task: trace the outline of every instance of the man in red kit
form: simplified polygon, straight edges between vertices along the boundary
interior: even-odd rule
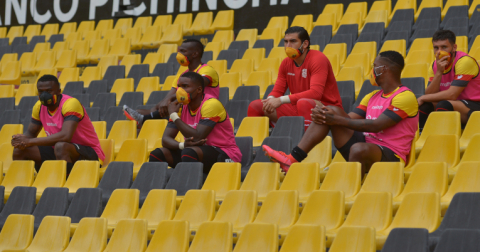
[[[251,102],[248,109],[248,116],[268,116],[273,127],[278,119],[283,116],[303,116],[305,119],[305,131],[312,122],[311,115],[311,110],[317,105],[331,105],[343,108],[337,85],[331,64],[328,59],[321,51],[309,50],[310,44],[310,38],[308,32],[302,27],[295,26],[287,29],[285,33],[284,42],[285,50],[288,57],[283,60],[280,66],[277,80],[273,89],[266,100],[256,100]],[[290,91],[291,95],[284,95],[288,87]]]

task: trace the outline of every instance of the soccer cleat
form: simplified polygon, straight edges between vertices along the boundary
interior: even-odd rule
[[[283,172],[287,173],[289,169],[293,162],[292,163],[293,156],[292,158],[288,155],[281,151],[277,151],[272,149],[268,146],[263,144],[262,148],[265,152],[265,155],[268,156],[270,160],[279,163],[281,168]]]
[[[136,121],[138,126],[140,126],[143,122],[143,118],[144,116],[139,113],[126,105],[125,106],[124,104],[123,109],[125,115],[128,119]]]

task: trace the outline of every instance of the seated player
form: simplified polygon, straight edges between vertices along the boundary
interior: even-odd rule
[[[278,119],[283,116],[303,116],[305,119],[305,131],[311,123],[311,109],[318,105],[332,105],[342,108],[342,104],[332,67],[328,59],[322,52],[309,49],[310,45],[310,38],[308,32],[302,27],[295,26],[289,28],[285,31],[284,44],[286,53],[288,57],[284,59],[280,65],[277,79],[273,89],[266,100],[256,100],[251,102],[248,109],[248,116],[265,116],[269,117],[270,123],[273,127]],[[288,88],[291,91],[291,95],[284,95]]]
[[[404,59],[400,53],[393,51],[386,51],[379,54],[375,61],[370,77],[370,81],[372,85],[381,87],[381,89],[374,91],[363,98],[359,106],[347,115],[340,107],[332,106],[316,106],[312,111],[313,122],[308,129],[299,144],[292,150],[290,155],[272,149],[264,144],[263,149],[270,158],[280,164],[286,173],[292,163],[300,162],[307,157],[307,153],[311,150],[326,137],[329,130],[331,130],[334,143],[344,158],[348,161],[362,163],[362,174],[368,172],[372,164],[379,161],[386,162],[405,162],[418,127],[418,106],[416,98],[412,91],[401,84],[400,76],[404,65]]]
[[[452,31],[448,30],[439,30],[433,36],[432,41],[436,58],[429,70],[429,84],[424,95],[418,98],[420,115],[419,120],[421,129],[423,128],[429,114],[433,111],[456,111],[460,112],[462,124],[466,124],[472,112],[480,110],[480,86],[479,67],[475,59],[470,56],[466,53],[457,50],[456,37]]]
[[[203,77],[205,86],[205,94],[208,94],[217,99],[219,96],[219,77],[214,68],[202,63],[201,61],[204,50],[204,48],[201,42],[195,39],[188,39],[183,41],[182,45],[178,48],[178,52],[176,58],[180,65],[188,67],[188,69],[183,73],[190,72],[194,72],[198,73]],[[123,108],[125,115],[131,120],[135,120],[140,127],[145,120],[153,119],[168,118],[168,103],[175,100],[175,94],[177,90],[177,83],[179,80],[178,75],[173,82],[172,87],[166,97],[149,111],[150,110],[135,110],[125,105]]]
[[[44,75],[38,80],[37,87],[39,96],[39,100],[34,106],[32,112],[32,119],[25,134],[19,134],[12,136],[11,144],[14,148],[13,155],[13,160],[34,160],[37,172],[44,160],[65,160],[67,163],[67,174],[69,174],[75,162],[79,160],[97,160],[103,163],[105,156],[101,148],[98,137],[87,113],[82,105],[77,99],[61,93],[60,85],[57,78],[52,75]],[[37,137],[43,126],[47,137]]]
[[[168,112],[170,115],[170,120],[164,133],[162,139],[163,148],[158,148],[151,152],[149,162],[167,162],[169,166],[174,167],[180,162],[203,162],[205,175],[209,172],[214,163],[219,162],[241,162],[242,155],[236,144],[232,126],[227,113],[220,101],[208,94],[204,94],[204,82],[202,76],[194,72],[186,72],[179,79],[176,96],[177,101],[170,102],[168,106]],[[185,138],[185,142],[178,142],[174,139],[180,131]]]

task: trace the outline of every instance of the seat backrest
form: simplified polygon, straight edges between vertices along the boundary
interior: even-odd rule
[[[37,228],[40,224],[45,216],[49,215],[56,216],[63,216],[67,210],[68,206],[68,188],[60,188],[50,187],[45,189],[33,213],[32,214],[35,218],[35,227]]]
[[[440,240],[435,249],[434,252],[438,252],[455,251],[464,252],[476,250],[480,245],[479,239],[480,239],[480,230],[464,230],[450,229],[452,230],[447,230],[441,235]]]
[[[215,192],[212,190],[189,190],[186,194],[173,220],[185,220],[189,222],[191,228],[198,228],[199,225],[204,222],[213,220],[215,213]]]
[[[325,251],[326,247],[326,234],[325,227],[317,225],[299,225],[297,224],[292,227],[289,232],[282,245],[280,252],[286,252],[284,251],[295,252],[306,252]]]
[[[330,248],[329,252],[354,251],[367,251],[372,252],[376,251],[375,229],[372,227],[343,227],[339,229],[339,230],[335,239]]]
[[[108,90],[111,90],[114,84],[117,79],[121,79],[125,78],[125,66],[123,65],[118,66],[114,65],[115,66],[108,66],[108,67],[103,77],[104,82],[106,79],[107,83],[107,86]]]
[[[206,179],[202,187],[202,190],[214,190],[217,197],[224,197],[228,191],[233,190],[238,190],[240,186],[241,172],[241,163],[215,163],[210,170]]]
[[[295,146],[299,143],[303,136],[304,130],[304,118],[300,116],[296,117],[283,117],[279,118],[273,131],[271,134],[272,137],[282,136],[291,137],[292,141],[292,145]]]
[[[35,236],[27,250],[28,251],[61,251],[65,250],[68,245],[70,238],[70,226],[71,222],[69,217],[59,216],[46,216],[41,223]]]
[[[161,221],[166,220],[170,220],[174,217],[176,209],[176,191],[172,190],[152,189],[148,194],[143,205],[140,210],[136,219],[144,219],[148,221],[149,227],[156,227]]]
[[[404,185],[404,169],[403,165],[399,162],[378,162],[373,164],[364,182],[360,192],[388,192],[392,194],[392,197],[395,197],[400,194],[403,189]]]
[[[76,81],[74,82],[68,82],[63,90],[63,94],[67,94],[67,95],[71,96],[75,94],[82,94],[83,92],[83,88],[84,86],[83,81]]]
[[[94,99],[94,101],[92,107],[99,107],[100,109],[100,113],[102,119],[104,115],[105,115],[108,108],[112,106],[116,106],[116,94],[114,93],[98,93]]]
[[[108,93],[107,82],[104,80],[92,80],[90,84],[86,91],[87,94],[90,94],[90,99],[91,101],[95,101],[97,95],[101,93]]]
[[[32,186],[42,191],[48,187],[63,187],[66,180],[66,161],[62,160],[48,160],[43,162],[41,167]]]
[[[31,214],[35,208],[36,198],[36,187],[28,187],[18,186],[13,188],[12,192],[3,209],[0,213],[0,220],[4,221],[11,214]]]
[[[214,221],[227,222],[232,223],[235,229],[242,229],[245,225],[253,222],[256,216],[257,210],[257,195],[256,191],[248,190],[244,190],[240,191],[231,191],[227,193],[215,217]]]
[[[142,77],[149,77],[149,65],[147,64],[136,64],[132,66],[128,74],[127,78],[133,78],[134,80],[134,85],[135,89],[136,89]]]
[[[27,248],[30,244],[33,238],[34,228],[34,219],[33,215],[21,214],[11,214],[7,218],[0,234],[0,248],[4,249],[19,250],[23,250]]]
[[[419,163],[417,162],[412,168],[412,172],[407,183],[401,195],[405,196],[409,193],[416,192],[435,192],[442,196],[446,193],[448,186],[448,178],[447,167],[445,162],[429,162]]]
[[[87,107],[85,110],[89,117],[92,122],[96,121],[100,121],[100,108],[96,107],[91,108]],[[106,125],[105,126],[106,128]],[[106,132],[106,129],[105,130]]]
[[[187,252],[189,245],[189,240],[190,236],[189,225],[187,221],[178,221],[171,220],[160,222],[150,242],[146,252],[163,251],[172,251]]]
[[[140,190],[140,198],[146,198],[150,190],[157,189],[164,189],[167,183],[168,179],[167,172],[168,164],[163,162],[147,162],[142,165],[135,180],[130,188]]]
[[[265,198],[267,194],[271,191],[278,190],[280,177],[279,172],[279,164],[270,162],[266,163],[257,162],[252,164],[239,190],[253,190],[257,192],[258,197]]]
[[[169,90],[167,91],[153,91],[150,95],[148,100],[147,101],[146,105],[155,105],[161,101],[166,97],[169,92]]]
[[[124,219],[133,219],[138,215],[139,190],[135,189],[117,189],[113,191],[113,192],[101,216],[102,217],[107,219],[109,224],[115,225],[120,221]]]
[[[355,201],[343,225],[344,226],[368,226],[373,227],[377,230],[383,230],[389,226],[392,220],[392,197],[390,193],[386,192],[360,192],[357,196]]]
[[[278,251],[279,238],[278,237],[278,229],[277,225],[269,223],[253,223],[245,226],[245,227],[235,247],[234,252],[262,251],[267,252],[274,252]]]
[[[301,224],[312,225],[310,224],[325,226],[326,230],[331,230],[335,229],[339,227],[343,224],[345,217],[345,199],[343,191],[323,191],[315,190],[310,196],[305,206],[301,215],[295,225],[303,225]]]
[[[248,107],[249,101],[247,100],[230,100],[225,108],[230,118],[234,118],[235,120],[234,124],[234,128],[238,129],[240,125],[242,120],[247,117],[248,113]]]
[[[129,188],[132,182],[133,172],[133,162],[111,162],[108,166],[103,176],[98,185],[98,188],[102,189],[102,194],[107,195],[111,194],[114,190],[124,188],[124,189]]]
[[[291,226],[296,222],[298,218],[299,200],[298,192],[292,190],[286,191],[272,191],[268,193],[266,198],[254,222],[255,223],[270,223],[275,224],[279,226],[279,228],[287,228]]]
[[[186,194],[188,190],[195,189],[200,189],[203,183],[203,164],[199,162],[197,163],[185,163],[179,162],[175,168],[165,188],[166,189],[175,189],[178,196],[182,196]]]
[[[304,197],[308,197],[314,190],[318,190],[320,182],[320,169],[318,163],[294,163],[290,168],[287,174],[284,179],[282,184],[279,190],[298,190],[300,198]]]
[[[147,244],[147,222],[144,220],[129,220],[125,219],[119,221],[114,233],[113,233],[111,238],[104,251],[104,252],[125,251],[145,251]]]
[[[421,151],[419,155],[416,163],[427,162],[445,162],[448,168],[456,166],[460,162],[459,140],[457,135],[430,135],[426,140]],[[437,124],[443,126],[448,127],[448,125],[442,124]],[[425,133],[422,133],[421,138]],[[436,149],[434,152],[432,148]],[[419,141],[417,140],[416,145]]]
[[[253,158],[253,141],[252,137],[247,136],[249,137],[235,137],[236,144],[239,148],[242,154],[242,158],[241,163],[242,167],[246,167],[247,166],[252,162]]]
[[[480,219],[478,215],[478,210],[480,207],[480,193],[474,193],[460,192],[454,195],[452,200],[440,225],[437,230],[440,232],[442,232],[447,229],[478,229],[480,226]]]
[[[78,160],[74,165],[64,186],[66,188],[68,188],[69,192],[72,193],[76,192],[80,188],[95,188],[98,186],[99,178],[99,169],[100,165],[99,161],[86,161]]]
[[[266,145],[277,151],[282,151],[287,154],[290,154],[292,143],[292,138],[288,136],[272,136],[265,138],[261,146]],[[254,158],[254,163],[259,162],[268,162],[270,161],[268,157],[263,155],[256,155],[255,160]]]
[[[198,231],[193,241],[190,246],[189,251],[191,252],[214,251],[231,251],[233,245],[232,224],[228,222],[203,222],[200,226]]]
[[[71,223],[79,223],[83,218],[90,217],[99,217],[102,211],[102,190],[99,188],[79,188],[75,194],[65,215],[71,218]]]
[[[428,241],[428,230],[421,228],[395,228],[389,234],[383,247],[382,252],[405,252],[407,247],[409,252],[426,252],[430,251]]]
[[[126,92],[124,93],[123,93],[122,97],[118,105],[118,106],[123,107],[123,105],[126,105],[132,108],[134,108],[140,105],[143,105],[143,96],[144,96],[143,92]]]
[[[229,48],[227,49],[236,49],[237,51],[237,58],[242,58],[245,52],[249,47],[249,41],[233,41],[232,43],[231,41]],[[218,60],[218,57],[217,58]]]
[[[33,161],[23,161],[17,160],[19,161],[13,161],[10,165],[8,170],[4,168],[5,176],[1,184],[3,186],[4,186],[7,192],[11,192],[15,186],[32,186],[34,179],[34,172],[35,174],[34,165],[35,165]]]
[[[107,227],[107,220],[104,218],[83,218],[78,225],[72,238],[67,248],[64,252],[85,251],[91,252],[98,251],[102,251],[106,248],[108,232]]]
[[[346,197],[354,196],[359,192],[361,184],[361,167],[360,163],[354,162],[350,162],[346,163],[332,163],[329,168],[327,175],[326,175],[322,184],[319,190],[336,190],[343,191]]]

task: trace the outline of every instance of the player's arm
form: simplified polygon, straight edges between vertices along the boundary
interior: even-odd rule
[[[440,85],[442,77],[442,72],[437,70],[436,74],[435,72],[434,74],[433,68],[433,64],[429,67],[428,74],[429,82],[427,87],[425,91],[425,94],[431,94],[439,92]]]
[[[36,138],[38,135],[42,128],[42,123],[41,123],[39,114],[40,112],[41,103],[38,101],[35,105],[32,110],[32,118],[30,123],[25,134],[19,134],[12,136],[11,145],[17,148],[25,148],[26,140],[27,139],[32,138]]]
[[[288,58],[286,58],[281,64],[278,72],[277,79],[272,90],[269,95],[269,97],[280,97],[284,95],[288,87],[287,82],[287,78],[286,78],[288,70],[287,70],[285,66],[287,64],[285,63]]]
[[[176,137],[179,131],[175,126],[175,125],[173,122],[169,122],[166,128],[162,137],[162,146],[169,149],[179,149],[179,142],[175,140]]]
[[[76,129],[78,125],[78,122],[73,120],[69,120],[64,122],[61,131],[55,134],[50,135],[50,136],[38,138],[30,138],[26,143],[26,147],[35,146],[52,146],[56,144],[58,142],[71,142],[71,140]]]
[[[318,58],[311,66],[308,70],[310,73],[310,89],[304,91],[299,93],[288,95],[290,102],[295,105],[299,99],[303,98],[307,98],[316,100],[320,101],[322,99],[327,79],[328,75],[328,69],[332,67],[329,65],[328,58],[325,56]]]
[[[465,87],[457,86],[453,86],[455,80],[450,87],[446,90],[435,93],[426,94],[418,98],[419,103],[420,105],[424,103],[425,102],[438,102],[444,100],[456,100],[458,96],[462,93]]]

